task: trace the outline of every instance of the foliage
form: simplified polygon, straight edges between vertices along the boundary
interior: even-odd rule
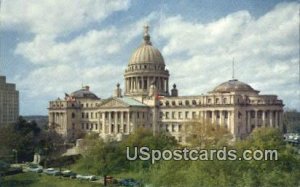
[[[290,147],[283,142],[282,137],[278,130],[274,129],[261,128],[254,131],[248,139],[236,142],[236,144],[229,147],[237,150],[239,157],[244,149],[248,149],[253,150],[278,149],[278,160],[257,161],[253,160],[248,161],[244,160],[228,161],[221,161],[215,159],[211,161],[177,161],[161,162],[152,166],[144,180],[155,186],[179,186],[196,186],[257,186],[299,186],[300,167],[300,159],[298,154]]]
[[[193,147],[201,147],[199,148],[206,147],[210,147],[223,146],[227,144],[232,137],[230,133],[223,125],[219,126],[211,123],[207,121],[203,121],[195,120],[194,121],[190,121],[185,124],[186,128],[185,130],[185,134],[187,137],[187,143],[191,145]]]
[[[16,156],[19,162],[26,161],[32,161],[34,153],[37,152],[43,154],[48,154],[48,155],[57,153],[60,150],[56,146],[63,143],[62,137],[52,130],[42,131],[37,125],[35,121],[31,121],[29,122],[24,119],[21,116],[16,124],[0,127],[0,148],[1,146],[0,153],[0,159],[6,160],[10,162],[13,162]]]
[[[81,150],[83,156],[76,165],[75,169],[82,171],[100,175],[105,175],[122,172],[137,171],[144,169],[146,169],[150,166],[150,162],[140,161],[128,161],[126,157],[126,147],[130,147],[131,149],[135,146],[139,147],[146,146],[152,149],[162,149],[171,148],[176,145],[176,140],[172,137],[167,136],[163,134],[159,134],[154,137],[151,132],[145,129],[138,129],[133,133],[131,134],[121,142],[105,142],[99,138],[97,134],[91,134],[86,136],[84,140],[84,149]]]
[[[21,116],[16,124],[0,127],[0,137],[2,137],[0,140],[0,145],[1,147],[0,152],[0,156],[4,159],[12,161],[15,156],[17,156],[19,161],[27,161],[31,159],[33,154],[36,143],[35,139],[39,135],[40,131],[39,127],[37,125],[33,120],[33,122],[29,122],[25,121]],[[15,152],[11,151],[15,149]]]

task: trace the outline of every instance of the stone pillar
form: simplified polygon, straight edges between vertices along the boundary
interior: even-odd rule
[[[103,112],[101,113],[102,117],[102,130],[101,128],[102,131],[103,136],[106,132],[106,128],[105,119],[105,112]],[[99,128],[100,130],[100,127]]]
[[[279,111],[279,127],[280,131],[283,131],[283,126],[282,119],[283,115],[282,117],[283,113],[282,111]]]
[[[150,83],[151,85],[150,78],[150,77],[147,77],[147,91],[149,91]]]
[[[140,86],[142,86],[142,90],[144,90],[144,77],[141,77],[141,81],[142,85]]]
[[[225,126],[224,122],[225,124],[224,115],[224,111],[221,110],[219,114],[220,116],[220,121],[219,119],[220,123],[219,125],[224,127]]]
[[[114,114],[114,134],[117,134],[118,133],[117,129],[118,131],[118,114],[117,116],[118,112],[115,111]]]
[[[108,134],[111,134],[112,130],[112,123],[111,116],[111,112],[108,112],[108,120],[109,130]]]
[[[278,111],[275,111],[275,117],[273,118],[275,118],[274,122],[275,128],[278,128]]]
[[[130,125],[130,111],[128,111],[127,114],[127,132],[128,134],[132,131],[129,130],[131,130]]]
[[[230,127],[230,118],[231,114],[230,116],[231,112],[229,111],[227,111],[227,126],[230,132],[231,125]]]
[[[274,127],[273,124],[273,111],[270,110],[269,115],[269,119],[270,127]]]
[[[258,112],[259,111],[255,110],[255,128],[259,127],[258,126]]]
[[[249,133],[251,128],[251,111],[246,111],[246,118],[247,122],[246,123],[246,132]]]
[[[262,114],[262,126],[265,127],[266,127],[265,116],[265,111],[263,109]]]
[[[121,133],[124,133],[124,111],[121,111],[121,113],[120,118],[121,116],[120,125],[120,129]]]

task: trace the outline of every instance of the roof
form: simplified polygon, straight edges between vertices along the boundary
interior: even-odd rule
[[[115,99],[124,103],[130,106],[148,106],[143,103],[132,98],[128,97],[119,97],[115,98]]]
[[[79,98],[95,99],[99,99],[97,95],[90,91],[88,86],[85,86],[85,87],[70,94],[72,97]]]
[[[237,80],[238,79],[234,79],[223,83],[214,88],[215,89],[211,92],[222,92],[220,93],[227,92],[258,92],[258,91],[253,89],[250,85],[247,84]]]
[[[162,55],[158,49],[152,46],[152,42],[150,40],[150,36],[148,32],[149,26],[145,26],[144,39],[144,41],[140,47],[136,49],[136,50],[132,55],[130,59],[129,64],[133,65],[134,64],[138,64],[151,63],[165,65],[164,60]]]

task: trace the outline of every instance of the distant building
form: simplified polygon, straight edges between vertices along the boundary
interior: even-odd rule
[[[15,84],[7,83],[6,82],[6,77],[4,76],[0,76],[0,126],[2,125],[15,123],[17,120],[19,116],[19,93],[16,89],[16,88]]]
[[[209,122],[213,125],[225,127],[236,138],[242,138],[251,133],[253,129],[261,127],[270,127],[282,129],[283,101],[278,99],[276,95],[260,95],[258,91],[254,89],[249,85],[235,79],[227,81],[217,86],[206,95],[184,96],[180,96],[175,84],[171,90],[169,90],[169,72],[166,67],[163,57],[159,50],[152,46],[148,29],[146,26],[144,34],[144,41],[132,55],[124,74],[125,82],[125,91],[123,96],[119,83],[114,91],[113,97],[106,99],[99,99],[87,86],[70,94],[66,94],[65,98],[52,101],[49,104],[49,125],[56,128],[58,132],[69,138],[76,139],[80,133],[95,132],[105,139],[119,139],[140,127],[152,129],[153,133],[164,132],[175,137],[179,142],[183,142],[187,139],[184,133],[188,121],[195,119]]]

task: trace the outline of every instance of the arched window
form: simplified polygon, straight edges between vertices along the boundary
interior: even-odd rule
[[[174,101],[172,101],[172,105],[175,106],[176,104],[176,102]]]
[[[185,102],[185,105],[189,105],[189,101],[187,99]]]
[[[166,101],[165,105],[168,106],[169,106],[169,101]]]
[[[192,100],[192,104],[194,105],[198,104],[196,102],[196,100]]]
[[[208,99],[207,102],[209,104],[211,104],[211,99]]]
[[[219,98],[216,98],[215,101],[216,104],[219,104]]]

